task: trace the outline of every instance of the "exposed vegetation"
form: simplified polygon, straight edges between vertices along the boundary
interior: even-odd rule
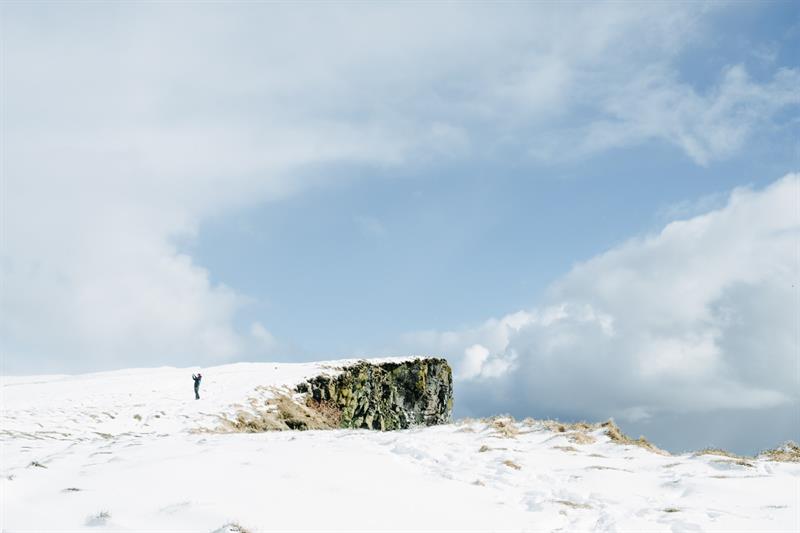
[[[339,414],[329,405],[311,401],[305,404],[282,392],[275,390],[272,398],[268,399],[261,409],[250,411],[239,410],[234,420],[223,419],[223,431],[255,433],[255,432],[291,430],[328,429],[338,427],[339,423]]]
[[[778,448],[764,451],[758,456],[772,461],[789,462],[800,462],[800,445],[791,441]]]
[[[488,422],[490,427],[495,430],[495,435],[505,438],[516,438],[519,433],[519,430],[515,422],[514,418],[506,415],[490,418]]]
[[[714,455],[728,457],[734,459],[743,460],[747,458],[745,457],[728,451],[723,449],[708,447],[710,448],[705,448],[698,451],[694,452],[693,456]]]
[[[670,455],[668,452],[657,447],[651,443],[643,436],[641,436],[637,439],[632,439],[623,433],[617,425],[611,419],[599,425],[605,429],[605,434],[615,443],[626,445],[633,445],[638,446],[655,453],[663,455]]]

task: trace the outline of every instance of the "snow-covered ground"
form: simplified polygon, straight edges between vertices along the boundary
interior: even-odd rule
[[[201,401],[194,400],[190,369],[141,369],[73,376],[6,377],[2,385],[2,452],[0,468],[0,525],[3,531],[237,531],[234,523],[249,531],[800,531],[800,464],[755,459],[745,460],[718,455],[661,455],[637,446],[613,443],[599,427],[583,433],[559,432],[542,422],[466,421],[442,426],[385,433],[349,430],[240,434],[215,432],[222,418],[258,405],[275,387],[290,386],[321,372],[335,372],[342,362],[314,364],[244,363],[205,369]]]

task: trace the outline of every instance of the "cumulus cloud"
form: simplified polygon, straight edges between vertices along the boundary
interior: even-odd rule
[[[477,328],[446,332],[426,332],[407,335],[404,341],[418,351],[441,352],[452,358],[463,395],[459,399],[465,411],[480,413],[512,409],[522,413],[598,418],[613,416],[633,422],[662,414],[707,412],[722,409],[757,409],[798,404],[800,387],[797,363],[797,286],[800,233],[800,176],[792,173],[762,190],[734,189],[723,207],[668,224],[657,234],[633,239],[577,266],[551,287],[545,303],[539,308],[492,319]]]
[[[567,11],[544,5],[489,6],[445,4],[427,6],[375,5],[356,10],[331,6],[172,4],[13,5],[3,5],[4,154],[1,337],[7,370],[77,369],[136,364],[209,364],[262,351],[259,333],[235,328],[235,317],[249,299],[219,281],[175,244],[177,239],[192,239],[203,219],[252,204],[272,202],[325,182],[318,170],[328,164],[377,166],[408,165],[419,159],[455,157],[511,145],[523,153],[540,144],[542,131],[588,153],[599,150],[597,129],[615,129],[613,146],[630,145],[655,136],[677,144],[699,163],[731,153],[757,125],[752,112],[728,112],[755,104],[759,117],[794,101],[785,88],[798,75],[793,71],[778,73],[773,82],[758,84],[738,66],[726,72],[721,90],[706,95],[687,85],[678,72],[675,59],[704,29],[713,13],[705,6],[586,4]],[[498,374],[514,359],[486,345],[491,354],[479,364],[478,375]],[[678,121],[658,133],[664,110],[680,97],[690,102]],[[622,86],[627,101],[639,98],[634,121],[607,93]],[[708,137],[721,123],[727,133]],[[713,110],[697,115],[695,109],[710,104]],[[644,98],[655,86],[662,97]]]

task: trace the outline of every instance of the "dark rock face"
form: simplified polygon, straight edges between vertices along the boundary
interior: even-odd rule
[[[446,360],[438,358],[422,358],[398,363],[382,363],[374,364],[363,361],[347,368],[338,377],[318,376],[299,386],[297,391],[309,393],[311,402],[332,407],[340,412],[340,426],[346,428],[363,428],[381,430],[403,429],[415,425],[434,425],[449,422],[453,403],[452,370]]]

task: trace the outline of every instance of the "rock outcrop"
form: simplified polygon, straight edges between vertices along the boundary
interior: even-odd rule
[[[434,425],[448,422],[451,416],[453,401],[452,370],[446,360],[439,358],[418,358],[395,362],[372,362],[362,361],[342,369],[340,374],[333,376],[320,375],[298,386],[297,391],[308,394],[308,405],[336,415],[338,427],[383,430],[403,429],[415,425]]]

